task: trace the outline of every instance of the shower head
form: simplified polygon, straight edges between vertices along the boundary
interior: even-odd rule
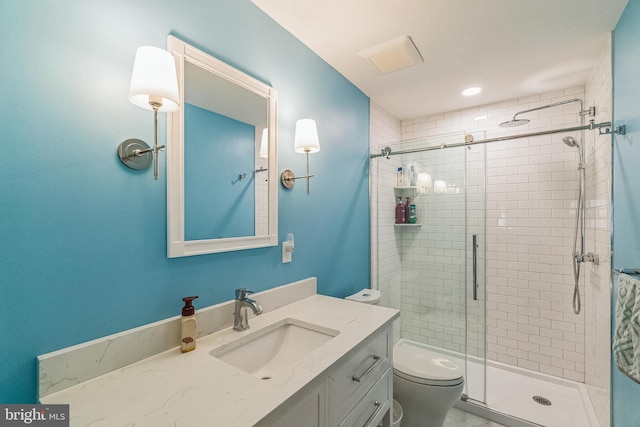
[[[581,99],[574,99],[566,100],[554,103],[533,108],[517,112],[511,121],[504,122],[499,124],[500,127],[510,128],[511,127],[521,126],[527,124],[531,120],[525,119],[518,119],[517,116],[522,114],[540,110],[563,105],[576,102],[580,104],[580,115],[583,116],[588,114],[592,116],[595,115],[595,108],[591,108],[587,110],[583,110],[583,103]]]
[[[576,147],[580,148],[580,145],[576,139],[570,136],[567,136],[562,138],[563,143],[570,147]]]
[[[502,127],[506,128],[522,126],[527,124],[531,121],[527,119],[516,119],[515,116],[512,120],[500,123],[499,126]]]

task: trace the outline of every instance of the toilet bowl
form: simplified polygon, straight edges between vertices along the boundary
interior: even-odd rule
[[[369,289],[364,289],[345,298],[347,300],[369,304],[378,305],[381,297],[381,293],[379,290]]]
[[[410,341],[400,339],[394,346],[393,354],[394,376],[393,384],[394,388],[394,398],[399,401],[403,409],[403,427],[442,427],[448,411],[461,395],[464,385],[463,371],[454,363],[445,357],[439,354]]]

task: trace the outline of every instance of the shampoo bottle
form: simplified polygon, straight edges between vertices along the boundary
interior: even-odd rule
[[[410,213],[410,198],[408,197],[406,198],[405,209],[405,223],[410,223],[409,217]]]
[[[409,220],[408,222],[412,224],[416,224],[417,222],[416,204],[411,204],[409,210]]]
[[[396,184],[399,188],[400,187],[405,185],[404,178],[403,167],[398,167],[397,170],[397,180]]]
[[[406,221],[406,208],[402,201],[402,197],[398,197],[398,202],[396,206],[395,215],[395,220],[396,224],[404,224]]]
[[[182,298],[185,304],[182,310],[181,329],[181,351],[184,353],[194,350],[196,346],[196,339],[197,335],[195,313],[195,309],[191,302],[199,296],[190,296]]]

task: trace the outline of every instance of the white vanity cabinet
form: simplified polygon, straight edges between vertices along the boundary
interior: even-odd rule
[[[391,423],[390,410],[392,403],[392,373],[392,327],[387,327],[358,346],[355,352],[349,355],[346,360],[325,374],[329,376],[314,390],[303,397],[290,409],[270,426],[272,427],[329,427],[361,427],[375,427],[384,419],[384,427],[390,427]]]
[[[305,396],[288,411],[274,423],[270,427],[322,427],[326,426],[325,384],[324,383]]]

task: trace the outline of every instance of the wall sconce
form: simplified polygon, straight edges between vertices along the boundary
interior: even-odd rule
[[[152,149],[145,142],[139,139],[127,139],[118,146],[118,154],[121,161],[127,166],[133,169],[146,169],[154,158],[154,180],[158,179],[158,152],[163,150],[165,146],[158,146],[158,112],[168,112],[180,110],[180,105],[176,71],[173,56],[165,50],[156,47],[144,46],[137,49],[131,80],[129,95],[129,100],[134,104],[142,108],[154,111],[154,145]]]
[[[310,119],[301,119],[296,122],[294,149],[295,153],[306,153],[306,176],[295,177],[295,174],[289,169],[284,170],[281,174],[281,183],[285,188],[290,189],[294,187],[295,181],[297,179],[306,179],[307,189],[307,194],[309,194],[309,179],[315,175],[309,175],[309,154],[320,151],[320,146],[318,137],[316,124],[314,120]]]

